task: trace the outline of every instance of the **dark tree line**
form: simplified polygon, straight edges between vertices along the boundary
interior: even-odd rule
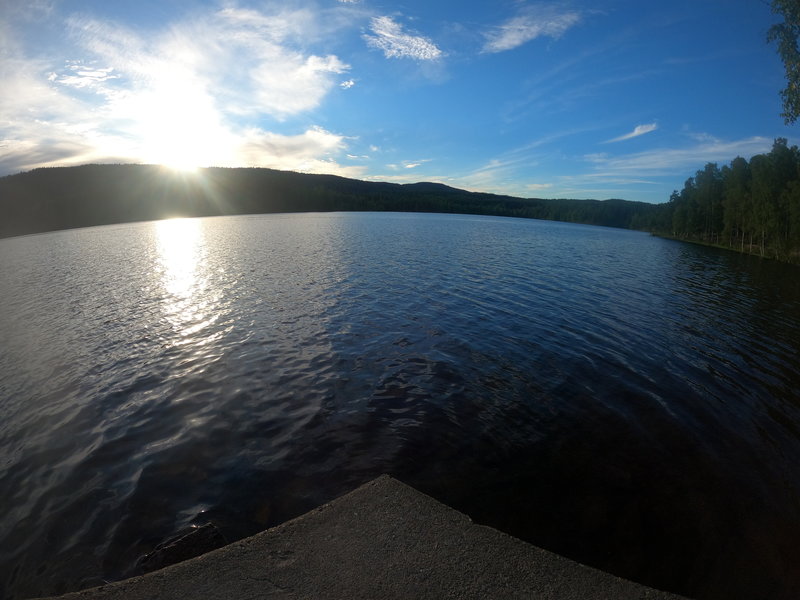
[[[575,200],[523,198],[466,191],[435,183],[399,184],[361,181],[329,175],[314,175],[257,168],[203,168],[198,175],[181,175],[156,166],[138,165],[87,165],[79,167],[46,168],[0,178],[0,237],[4,237],[62,229],[183,216],[187,217],[286,212],[329,211],[406,211],[478,214],[555,220],[616,227],[650,229],[657,207],[651,204],[618,200]]]
[[[466,191],[435,183],[399,184],[361,181],[328,175],[314,175],[255,168],[208,168],[193,176],[178,174],[153,165],[90,165],[79,167],[47,168],[0,178],[0,237],[80,227],[167,218],[286,212],[331,211],[410,211],[491,215],[563,221],[651,231],[684,240],[713,244],[800,263],[800,150],[779,138],[769,153],[752,157],[749,162],[740,156],[721,168],[711,162],[686,181],[683,190],[674,192],[669,201],[658,205],[620,200],[583,200],[523,198]]]
[[[749,162],[740,156],[721,168],[711,162],[687,180],[682,190],[673,193],[668,204],[672,218],[671,232],[677,238],[719,245],[747,252],[796,262],[800,257],[800,151],[796,146],[788,147],[786,138],[777,138],[770,153],[753,156]]]

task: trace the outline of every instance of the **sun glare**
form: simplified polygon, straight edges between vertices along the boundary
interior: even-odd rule
[[[190,160],[170,160],[159,161],[162,166],[172,171],[189,174],[196,173],[201,166],[200,164]]]
[[[180,76],[164,73],[157,79],[151,91],[130,99],[134,104],[132,113],[136,115],[136,134],[140,141],[143,162],[159,164],[176,171],[191,172],[206,166],[224,166],[230,163],[232,150],[232,134],[223,126],[219,112],[215,108],[213,101],[200,84]]]

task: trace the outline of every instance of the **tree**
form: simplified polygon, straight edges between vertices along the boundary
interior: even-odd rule
[[[715,242],[722,230],[723,223],[722,204],[723,189],[722,184],[722,179],[720,171],[715,163],[708,163],[703,170],[697,172],[695,178],[696,198],[702,225],[702,235],[705,240]]]
[[[787,83],[786,88],[780,92],[783,102],[784,111],[781,115],[784,119],[786,124],[793,124],[800,115],[800,51],[798,47],[798,38],[800,34],[800,0],[773,0],[771,5],[773,13],[782,16],[784,22],[775,24],[767,32],[767,42],[777,42],[779,54],[784,65]]]
[[[773,164],[776,190],[777,190],[777,210],[778,216],[777,230],[773,232],[774,238],[772,242],[783,251],[789,244],[791,226],[789,216],[790,212],[789,208],[792,201],[791,196],[788,192],[790,183],[798,179],[798,150],[795,146],[788,148],[786,138],[777,138],[769,155]]]
[[[731,162],[730,167],[723,167],[723,180],[724,194],[723,198],[724,218],[724,232],[729,241],[729,245],[733,247],[733,239],[737,234],[740,239],[740,251],[744,250],[745,231],[748,224],[747,214],[750,203],[750,185],[751,177],[749,164],[743,157],[737,157]]]
[[[786,199],[789,209],[788,219],[789,221],[789,236],[790,254],[792,248],[796,250],[800,249],[800,180],[795,180],[790,183],[786,192]]]
[[[683,190],[673,192],[663,214],[671,215],[673,235],[679,239],[724,245],[745,252],[757,252],[762,255],[800,263],[800,149],[796,146],[789,147],[786,138],[776,138],[770,153],[753,156],[749,161],[739,156],[721,169],[711,162],[686,181]]]
[[[755,233],[759,242],[761,255],[765,256],[768,239],[772,237],[774,230],[778,228],[779,215],[777,209],[779,189],[776,184],[775,167],[769,155],[760,154],[751,158],[750,164],[752,176],[752,224],[751,233]]]

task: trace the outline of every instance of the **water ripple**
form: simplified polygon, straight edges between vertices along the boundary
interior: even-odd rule
[[[137,224],[71,231],[0,241],[0,333],[7,342],[0,350],[0,490],[0,570],[8,574],[0,598],[61,593],[133,574],[138,558],[187,526],[214,522],[231,541],[296,516],[386,471],[483,522],[611,572],[700,598],[796,598],[800,574],[793,558],[800,552],[800,416],[797,350],[800,333],[800,290],[792,267],[616,230],[512,219],[435,215],[328,214],[259,216]]]

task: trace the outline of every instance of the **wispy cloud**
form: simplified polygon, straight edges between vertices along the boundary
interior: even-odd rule
[[[393,170],[399,170],[404,169],[408,170],[415,169],[419,167],[425,163],[431,162],[432,159],[419,159],[415,160],[405,160],[398,164],[394,163],[392,164],[388,164],[387,167]]]
[[[491,29],[485,33],[486,41],[483,48],[483,52],[490,53],[502,52],[516,48],[530,41],[542,36],[558,38],[581,21],[581,13],[574,11],[566,10],[556,5],[539,5],[526,8],[522,13]]]
[[[370,29],[373,35],[364,34],[363,38],[369,46],[382,51],[387,58],[410,58],[416,60],[435,60],[443,57],[443,52],[429,39],[423,36],[406,33],[401,25],[388,16],[372,17]]]
[[[114,67],[108,67],[103,68],[84,64],[80,61],[69,61],[61,75],[55,72],[51,72],[48,76],[49,81],[77,88],[96,88],[101,84],[110,80],[120,78],[120,74],[114,74]]]
[[[30,0],[26,2],[3,2],[3,16],[10,21],[18,19],[32,21],[46,17],[53,13],[55,6],[57,0]]]
[[[693,145],[679,148],[660,148],[637,153],[621,155],[611,155],[603,153],[585,155],[584,159],[593,165],[596,172],[608,176],[629,176],[634,175],[641,177],[671,174],[688,176],[692,171],[702,168],[708,162],[726,163],[737,155],[749,158],[753,155],[769,151],[773,140],[762,136],[756,136],[739,140],[725,141],[706,135],[702,141]]]
[[[624,36],[612,36],[612,38],[601,41],[555,62],[545,69],[531,74],[526,79],[527,95],[509,102],[504,106],[504,115],[510,121],[529,118],[532,114],[562,114],[573,110],[589,99],[595,101],[600,94],[609,94],[608,88],[616,88],[622,84],[656,75],[658,71],[637,69],[632,72],[623,67],[609,71],[607,65],[621,63],[619,59],[620,47],[627,47],[629,40]],[[615,90],[610,93],[621,93]]]
[[[644,124],[636,126],[633,131],[615,138],[608,140],[603,143],[614,143],[630,139],[641,136],[656,130],[658,127],[657,123],[652,123],[650,124]]]
[[[520,169],[535,165],[542,156],[550,157],[560,152],[557,142],[596,130],[599,126],[593,125],[588,127],[577,127],[548,133],[530,141],[523,145],[508,150],[501,155],[491,159],[483,165],[472,171],[471,176],[488,175],[494,177],[501,173],[510,173]],[[545,147],[548,150],[540,150]]]
[[[521,197],[527,195],[523,186],[519,184],[518,179],[515,175],[521,169],[525,169],[526,165],[530,166],[532,161],[530,156],[517,155],[513,156],[507,155],[499,158],[494,158],[483,164],[467,172],[452,178],[451,185],[473,191],[482,191],[491,190],[495,193],[501,193]]]

